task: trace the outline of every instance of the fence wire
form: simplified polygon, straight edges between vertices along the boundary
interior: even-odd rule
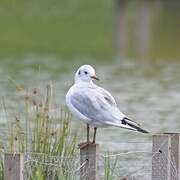
[[[152,176],[152,159],[155,158],[161,157],[161,162],[157,170],[163,174],[166,174],[167,170],[167,164],[169,164],[171,171],[171,176],[173,180],[178,180],[178,167],[175,152],[172,151],[170,157],[165,151],[161,151],[162,148],[167,145],[168,141],[166,140],[162,141],[158,148],[155,152],[143,150],[143,148],[135,151],[134,150],[130,150],[118,152],[107,152],[109,153],[100,152],[97,157],[98,166],[97,170],[99,179],[110,180],[151,180]],[[87,162],[85,157],[81,159],[85,159],[84,162],[80,163],[80,159],[79,153],[75,155],[67,157],[61,156],[51,155],[42,153],[30,152],[26,152],[24,160],[24,167],[23,172],[26,179],[49,180],[81,180],[85,179],[89,172],[81,170],[87,166]],[[4,149],[0,149],[0,176],[3,169],[3,162]],[[159,180],[163,177],[163,176],[155,178]],[[143,144],[141,141],[140,143],[142,146]]]
[[[147,151],[135,151],[137,152],[132,152],[110,153],[106,154],[100,153],[97,158],[98,164],[98,175],[100,179],[109,180],[114,180],[118,179],[119,180],[124,179],[141,180],[139,179],[148,180],[151,178],[151,163],[152,153]],[[84,162],[80,164],[80,159],[79,155],[72,157],[65,157],[51,156],[46,154],[40,153],[35,153],[29,152],[25,154],[24,169],[24,175],[27,179],[31,179],[32,177],[41,178],[48,180],[60,179],[75,180],[80,180],[78,179],[84,180],[87,175],[87,171],[82,170],[87,164],[86,157]],[[89,173],[89,169],[87,167],[88,171]]]

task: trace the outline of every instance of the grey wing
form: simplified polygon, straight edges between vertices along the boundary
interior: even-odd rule
[[[99,87],[98,91],[102,94],[105,99],[113,106],[117,106],[116,102],[112,95],[106,90],[102,88]]]
[[[102,88],[99,87],[99,90],[107,101],[113,106],[117,106],[116,102],[112,95],[106,90]],[[123,118],[126,118],[126,121],[134,124],[138,126],[141,126],[139,124],[132,120],[127,117],[124,116],[122,119],[123,121]]]
[[[97,121],[104,124],[109,125],[117,126],[119,127],[128,129],[145,133],[147,133],[147,131],[140,128],[138,124],[125,116],[124,114],[120,112],[116,105],[115,101],[112,96],[108,92],[103,89],[96,89],[86,88],[86,89],[79,91],[74,92],[71,96],[71,102],[75,109],[92,121]]]
[[[82,114],[88,118],[92,120],[98,121],[103,123],[104,122],[111,122],[120,124],[120,120],[121,120],[126,116],[120,112],[117,107],[115,101],[112,97],[113,96],[109,95],[105,90],[102,94],[102,89],[95,89],[97,90],[91,89],[87,89],[87,91],[80,91],[73,93],[73,95],[71,97],[71,102],[74,107]]]
[[[82,114],[88,118],[90,119],[94,119],[95,118],[95,114],[98,112],[98,108],[94,106],[94,102],[93,104],[92,100],[90,100],[88,96],[87,96],[83,93],[74,93],[71,97],[71,102],[74,107],[75,108]]]

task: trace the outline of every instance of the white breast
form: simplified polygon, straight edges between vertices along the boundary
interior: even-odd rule
[[[74,92],[75,88],[73,85],[69,90],[66,95],[66,103],[69,109],[74,116],[80,120],[81,120],[86,123],[90,123],[89,124],[91,123],[91,119],[88,118],[82,114],[72,105],[71,100],[71,96]]]

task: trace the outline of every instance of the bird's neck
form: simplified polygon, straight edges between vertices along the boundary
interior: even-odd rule
[[[86,86],[93,85],[94,84],[92,80],[90,81],[86,81],[78,80],[80,81],[75,81],[75,85],[82,86]]]

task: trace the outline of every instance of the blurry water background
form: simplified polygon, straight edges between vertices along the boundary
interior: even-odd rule
[[[160,132],[179,132],[180,126],[179,120],[180,114],[180,13],[180,5],[179,1],[154,1],[98,0],[85,1],[81,0],[54,0],[50,1],[46,0],[17,1],[9,0],[1,0],[0,6],[0,96],[4,97],[9,111],[16,114],[18,105],[16,100],[19,96],[19,93],[9,79],[13,79],[18,84],[28,87],[30,92],[35,87],[42,90],[45,89],[46,83],[51,79],[54,85],[54,95],[56,104],[64,105],[66,92],[73,82],[73,77],[75,72],[80,65],[88,63],[96,67],[97,74],[100,78],[99,85],[109,90],[114,96],[121,111],[138,122],[145,128],[155,133]],[[97,141],[100,145],[101,151],[125,152],[131,150],[140,150],[151,151],[151,138],[152,137],[112,127],[105,129],[99,129],[98,134]],[[0,138],[2,139],[3,130],[5,125],[4,114],[1,106],[0,117]],[[135,166],[136,162],[132,158],[128,158],[123,162],[128,164],[129,168]],[[147,162],[144,157],[142,165]],[[86,135],[83,132],[82,137]],[[86,127],[82,125],[82,129]]]

